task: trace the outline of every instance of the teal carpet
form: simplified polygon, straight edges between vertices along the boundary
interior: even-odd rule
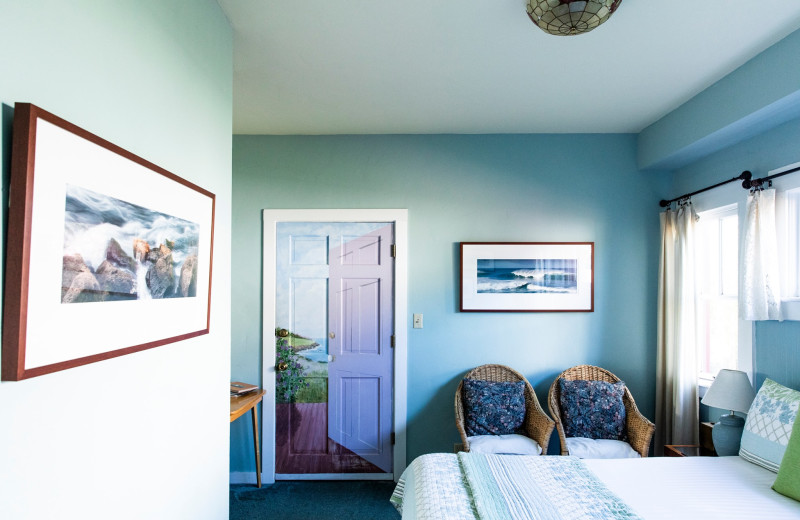
[[[264,485],[260,490],[253,485],[230,485],[230,520],[397,520],[401,517],[389,502],[395,484],[390,481],[280,481],[270,485]]]

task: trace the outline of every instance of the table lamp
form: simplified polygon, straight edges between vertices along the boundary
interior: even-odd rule
[[[756,395],[746,373],[736,370],[722,369],[700,402],[711,407],[731,410],[730,414],[722,415],[711,431],[715,450],[719,456],[729,456],[738,454],[745,421],[743,417],[735,415],[735,411],[746,414]]]

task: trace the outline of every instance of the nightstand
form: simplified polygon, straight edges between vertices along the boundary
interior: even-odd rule
[[[665,445],[664,450],[664,455],[668,457],[683,457],[700,456],[704,455],[703,450],[700,445]]]
[[[713,442],[712,437],[712,433],[713,423],[709,422],[701,422],[700,427],[700,445],[706,453],[703,454],[710,455],[716,455],[716,453]]]
[[[712,433],[713,423],[707,422],[700,422],[700,445],[665,445],[664,450],[664,455],[671,457],[711,456],[716,456],[712,438]]]

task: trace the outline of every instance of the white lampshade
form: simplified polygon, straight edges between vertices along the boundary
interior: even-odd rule
[[[704,405],[743,413],[747,413],[754,399],[755,395],[753,388],[746,373],[737,370],[721,369],[719,373],[701,401]]]

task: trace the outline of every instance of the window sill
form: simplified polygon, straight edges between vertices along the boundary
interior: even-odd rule
[[[698,398],[703,398],[709,387],[710,387],[714,380],[713,378],[708,378],[700,376],[698,379],[697,388],[698,386]]]
[[[800,298],[794,298],[782,300],[781,305],[781,309],[783,316],[783,320],[794,321],[800,321]]]

